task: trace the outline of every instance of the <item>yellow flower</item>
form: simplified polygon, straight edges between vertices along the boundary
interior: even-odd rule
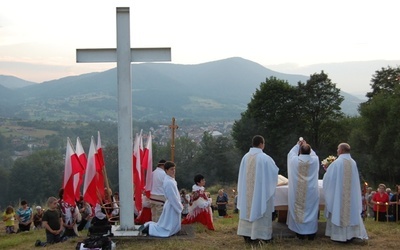
[[[336,160],[336,157],[331,155],[329,156],[322,161],[321,162],[321,163],[323,166],[325,170],[326,170],[331,163],[335,160]]]

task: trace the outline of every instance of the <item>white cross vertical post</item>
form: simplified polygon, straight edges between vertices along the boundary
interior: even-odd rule
[[[119,181],[120,207],[120,230],[126,231],[135,229],[134,224],[133,185],[133,162],[132,155],[133,151],[132,112],[132,91],[131,68],[131,62],[171,61],[171,48],[130,48],[130,24],[129,7],[117,7],[117,49],[77,49],[77,62],[117,62],[118,102],[118,139]]]

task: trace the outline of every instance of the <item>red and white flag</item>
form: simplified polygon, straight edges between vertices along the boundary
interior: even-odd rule
[[[83,192],[84,200],[94,207],[98,201],[98,197],[97,192],[98,192],[96,171],[97,165],[99,165],[97,158],[96,146],[94,140],[92,136],[89,151],[86,168],[84,181],[84,185]]]
[[[79,159],[74,150],[71,142],[69,138],[67,138],[67,142],[65,158],[64,176],[63,185],[64,191],[63,196],[63,200],[71,205],[75,205],[75,198],[74,179],[74,175],[78,174],[81,170],[82,172],[82,167],[79,161]]]
[[[104,197],[104,190],[105,186],[104,185],[104,168],[105,166],[103,153],[102,148],[101,140],[100,136],[100,132],[98,130],[97,149],[97,154],[98,163],[99,163],[96,169],[97,173],[98,181],[97,186],[100,193],[101,197]]]
[[[152,169],[153,165],[152,152],[152,136],[150,131],[148,136],[146,148],[144,150],[144,154],[142,164],[142,169],[146,170],[145,171],[146,176],[145,183],[145,188],[146,196],[149,197],[150,197],[150,193],[152,184]]]
[[[81,170],[78,174],[74,175],[74,181],[75,195],[75,199],[78,200],[80,199],[81,191],[81,189],[84,179],[83,179],[87,163],[87,157],[82,146],[81,142],[79,137],[77,137],[76,145],[75,150],[82,167],[82,172]]]
[[[140,148],[142,144],[142,136],[140,132],[139,136],[137,133],[134,143],[133,162],[133,172],[134,192],[134,196],[135,204],[137,211],[141,211],[142,207],[142,192],[143,188],[141,172],[141,152]]]

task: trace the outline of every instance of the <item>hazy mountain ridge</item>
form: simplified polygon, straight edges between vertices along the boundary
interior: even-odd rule
[[[309,76],[286,74],[270,70],[259,64],[242,58],[235,57],[196,65],[186,65],[159,63],[152,63],[134,64],[132,68],[133,90],[133,119],[153,120],[170,119],[171,116],[197,120],[231,120],[240,118],[240,113],[245,111],[252,96],[261,83],[271,76],[286,80],[292,85],[296,85],[298,81],[305,82]],[[14,89],[4,88],[0,95],[1,100],[0,115],[34,119],[65,119],[92,120],[117,119],[117,84],[116,67],[107,71],[67,77],[38,84],[34,84]],[[342,93],[345,97],[345,101],[342,105],[344,112],[351,115],[357,114],[357,107],[361,100],[347,93]],[[3,83],[0,77],[0,88]]]

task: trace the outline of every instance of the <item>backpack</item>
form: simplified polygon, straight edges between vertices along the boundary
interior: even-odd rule
[[[105,218],[102,220],[101,220],[96,217],[95,216],[92,220],[91,225],[89,228],[88,233],[89,236],[100,236],[107,235],[112,236],[111,233],[111,225],[107,219]]]
[[[76,250],[82,249],[86,249],[111,250],[112,248],[112,242],[110,238],[106,236],[90,236],[90,237],[86,239],[82,242],[78,242],[77,247],[76,245]]]

